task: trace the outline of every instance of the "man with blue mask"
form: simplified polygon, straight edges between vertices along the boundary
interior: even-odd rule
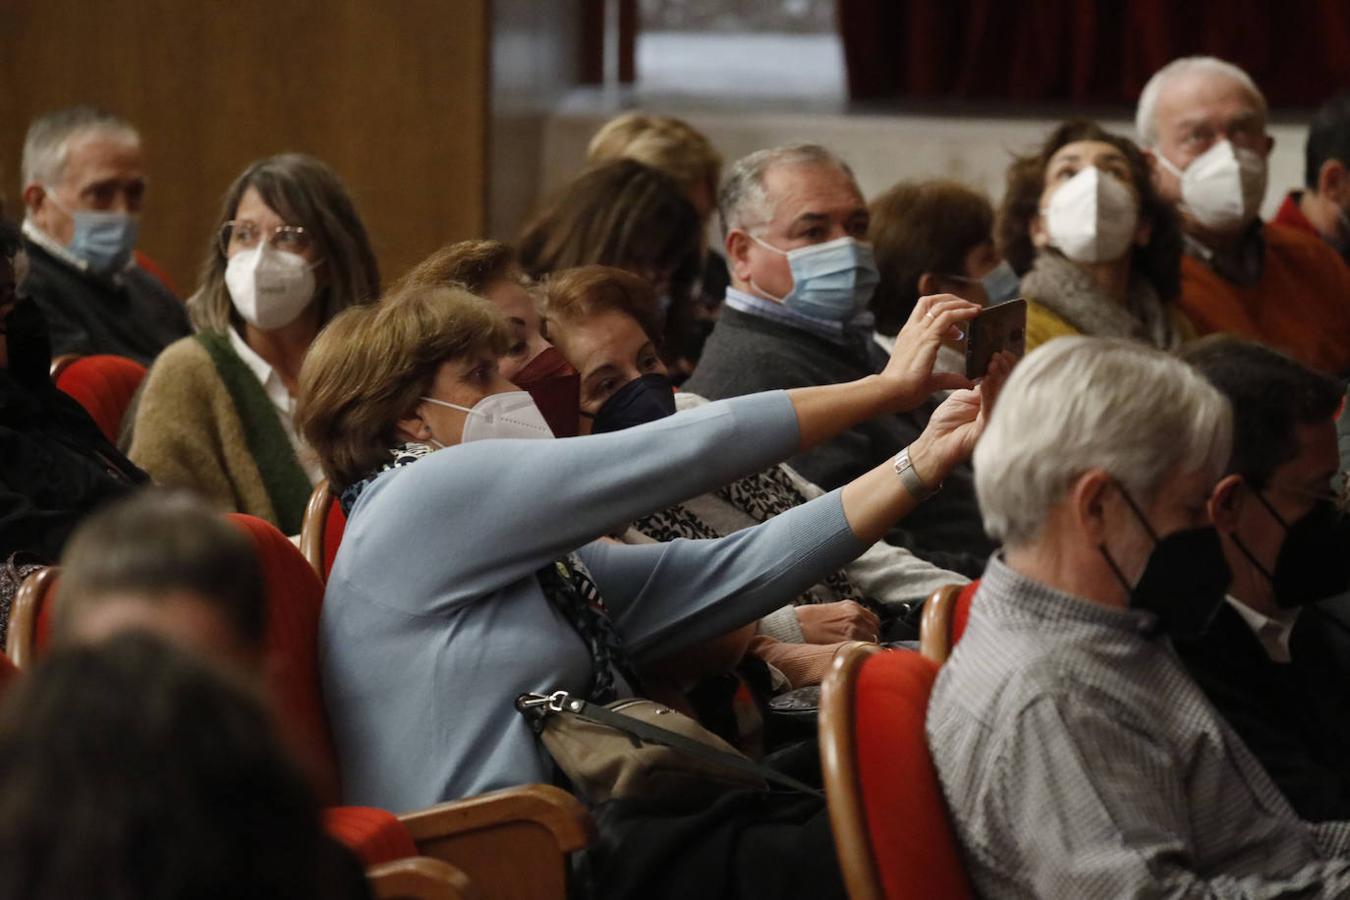
[[[719,319],[695,371],[683,387],[691,393],[715,400],[767,390],[847,382],[879,372],[887,355],[873,356],[873,315],[867,308],[880,279],[869,235],[870,212],[849,167],[826,148],[810,143],[761,150],[735,162],[720,192],[719,204],[731,281]],[[948,478],[942,489],[890,532],[886,539],[943,568],[977,576],[993,546],[982,530],[969,466],[962,466]],[[788,461],[806,479],[830,491],[905,449],[922,433],[934,404],[925,404],[915,410],[866,422]],[[952,373],[943,387],[956,388],[969,385],[963,374]]]
[[[25,140],[22,164],[22,195],[26,210],[23,228],[31,267],[21,290],[39,306],[49,322],[53,354],[115,354],[147,364],[169,343],[191,332],[184,308],[160,280],[137,266],[133,259],[146,181],[140,139],[132,125],[106,112],[83,106],[46,114],[33,122]]]
[[[1180,354],[1229,399],[1234,413],[1234,449],[1208,504],[1234,579],[1205,636],[1177,646],[1192,676],[1302,817],[1311,821],[1350,820],[1350,634],[1343,596],[1350,590],[1350,531],[1331,490],[1339,466],[1334,418],[1342,397],[1335,381],[1261,345],[1222,335],[1189,344]]]
[[[1309,366],[1334,374],[1350,373],[1350,267],[1322,239],[1276,222],[1263,223],[1259,216],[1267,189],[1268,159],[1275,141],[1267,131],[1267,104],[1255,82],[1240,68],[1219,58],[1199,56],[1174,60],[1152,76],[1140,96],[1135,118],[1140,146],[1149,156],[1158,197],[1175,206],[1182,222],[1184,246],[1179,306],[1200,335],[1222,331],[1271,344]]]

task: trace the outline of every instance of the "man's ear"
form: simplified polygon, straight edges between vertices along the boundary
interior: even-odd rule
[[[43,202],[46,198],[46,190],[41,184],[34,182],[25,186],[21,194],[21,198],[29,214],[36,213],[40,208]]]
[[[923,272],[919,277],[917,284],[918,296],[921,297],[942,293],[941,286],[941,277],[935,273],[929,272]]]
[[[1242,488],[1246,482],[1240,474],[1230,474],[1221,479],[1214,487],[1207,502],[1207,508],[1211,521],[1218,531],[1229,535],[1235,531],[1243,510],[1245,493]]]
[[[1350,199],[1350,172],[1340,160],[1328,159],[1319,168],[1317,190],[1318,196],[1338,205],[1343,205],[1345,200]]]
[[[1079,529],[1094,547],[1103,543],[1107,528],[1107,509],[1109,498],[1115,487],[1114,479],[1103,469],[1092,469],[1080,476],[1070,485],[1067,493],[1072,514]]]
[[[750,246],[753,242],[747,232],[740,229],[734,229],[728,232],[725,243],[727,260],[732,276],[742,282],[748,282],[750,278],[750,267],[748,258]]]

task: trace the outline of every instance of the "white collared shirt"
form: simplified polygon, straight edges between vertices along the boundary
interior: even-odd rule
[[[268,399],[277,410],[283,429],[295,452],[299,463],[313,485],[323,478],[322,469],[315,455],[299,435],[294,426],[294,416],[295,402],[281,378],[272,366],[247,344],[234,328],[226,328],[231,347],[260,382]]]
[[[1270,659],[1278,663],[1287,663],[1291,662],[1290,643],[1291,633],[1299,613],[1298,609],[1288,610],[1281,618],[1272,618],[1251,608],[1231,595],[1224,598],[1250,627]]]

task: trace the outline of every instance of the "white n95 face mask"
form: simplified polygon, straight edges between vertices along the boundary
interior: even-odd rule
[[[1267,161],[1252,150],[1234,147],[1228,140],[1221,140],[1191,162],[1183,172],[1159,152],[1156,157],[1161,165],[1181,180],[1182,208],[1204,227],[1220,231],[1239,228],[1251,222],[1256,216],[1266,191],[1268,172]]]
[[[1116,176],[1103,172],[1095,166],[1087,166],[1059,186],[1042,211],[1051,243],[1070,259],[1080,263],[1114,262],[1130,250],[1138,220],[1137,203],[1129,188]]]
[[[471,408],[426,396],[420,397],[423,401],[468,413],[463,429],[461,443],[487,439],[525,439],[550,438],[554,436],[545,419],[527,391],[512,391],[485,396]],[[440,448],[446,446],[433,439]]]
[[[225,280],[233,305],[245,321],[262,330],[279,329],[293,322],[313,299],[316,285],[313,267],[301,256],[272,248],[269,242],[261,240],[255,248],[235,254],[227,262]]]

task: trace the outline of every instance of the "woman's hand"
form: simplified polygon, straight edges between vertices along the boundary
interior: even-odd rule
[[[812,644],[831,644],[846,641],[877,641],[879,633],[879,619],[872,611],[851,599],[837,602],[797,606],[795,611],[805,642]]]
[[[963,375],[955,373],[934,373],[933,369],[942,339],[959,339],[962,330],[959,325],[975,317],[983,307],[947,293],[921,297],[897,338],[891,358],[880,376],[894,404],[894,412],[906,411],[916,407],[936,391],[971,388],[973,383]]]
[[[957,466],[969,459],[992,411],[993,406],[1016,361],[1014,354],[1005,351],[997,354],[992,358],[986,375],[975,389],[954,391],[934,412],[925,430],[910,447],[910,457],[915,473],[925,485],[937,485]]]

